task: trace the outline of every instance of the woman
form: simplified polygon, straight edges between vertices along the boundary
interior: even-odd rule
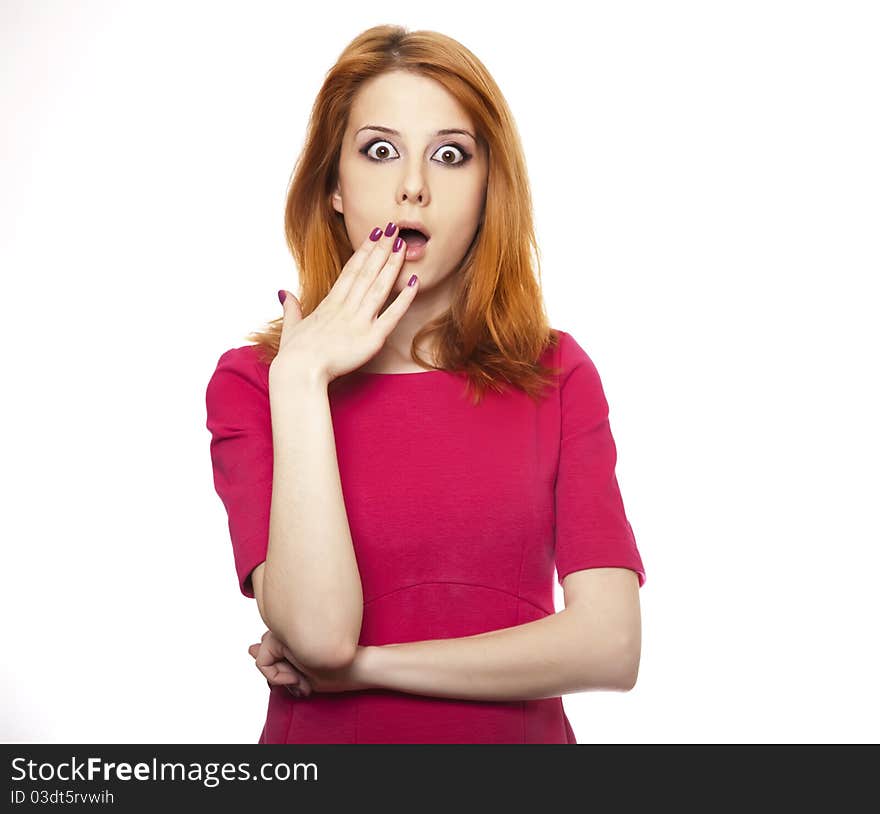
[[[528,182],[515,125],[502,95],[482,63],[461,44],[438,33],[379,25],[353,39],[327,76],[313,108],[307,140],[292,178],[285,218],[286,238],[300,270],[301,300],[282,290],[283,315],[250,344],[223,352],[207,387],[206,400],[215,486],[227,512],[240,591],[255,600],[268,631],[249,651],[271,686],[261,743],[576,743],[560,695],[598,689],[626,691],[636,683],[640,654],[639,590],[646,576],[615,477],[616,454],[602,383],[590,358],[570,334],[549,328],[532,262],[534,239]],[[564,592],[565,609],[553,613],[553,567]]]

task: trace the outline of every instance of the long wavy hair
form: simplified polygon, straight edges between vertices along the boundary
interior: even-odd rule
[[[405,70],[433,79],[453,95],[474,121],[477,137],[488,149],[489,165],[484,210],[475,237],[456,270],[458,284],[447,312],[423,325],[412,342],[411,359],[423,368],[463,372],[478,404],[488,388],[500,393],[512,385],[536,400],[560,369],[543,366],[539,359],[548,348],[558,346],[559,333],[550,327],[540,285],[540,255],[534,235],[531,194],[520,137],[505,99],[486,68],[472,52],[452,38],[433,31],[408,31],[400,25],[380,25],[364,31],[349,43],[327,74],[311,111],[304,147],[295,165],[288,190],[284,219],[285,239],[299,269],[300,285],[298,296],[305,319],[327,295],[353,252],[341,214],[332,207],[331,196],[336,185],[340,150],[355,94],[365,81],[387,72]],[[270,364],[279,350],[283,316],[245,338],[258,344],[263,361]],[[415,348],[429,335],[439,365],[434,366],[420,357]]]

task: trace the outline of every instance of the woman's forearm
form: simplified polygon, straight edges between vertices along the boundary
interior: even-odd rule
[[[600,618],[587,618],[582,610],[565,609],[552,615],[520,625],[466,637],[364,647],[359,656],[357,676],[370,686],[424,695],[472,700],[504,701],[546,698],[589,690],[629,690],[635,684],[641,643],[625,642]]]
[[[268,544],[263,585],[266,623],[305,665],[336,667],[353,657],[359,639],[363,610],[362,588],[342,493],[329,400],[327,381],[312,371],[270,368],[270,398],[273,444],[273,481]]]

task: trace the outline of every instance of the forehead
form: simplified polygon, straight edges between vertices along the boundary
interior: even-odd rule
[[[455,98],[439,83],[427,77],[403,71],[397,71],[370,78],[358,91],[353,101],[348,126],[349,133],[353,133],[364,125],[373,124],[385,126],[398,130],[405,136],[422,137],[441,129],[458,127],[473,131],[473,122]]]

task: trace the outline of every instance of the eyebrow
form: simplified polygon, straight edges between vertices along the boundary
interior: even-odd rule
[[[474,135],[468,130],[456,128],[447,128],[436,131],[433,135],[463,134],[471,137],[475,142],[477,141]],[[364,130],[374,130],[400,136],[400,132],[387,127],[374,125],[367,125],[357,130],[356,134]]]

